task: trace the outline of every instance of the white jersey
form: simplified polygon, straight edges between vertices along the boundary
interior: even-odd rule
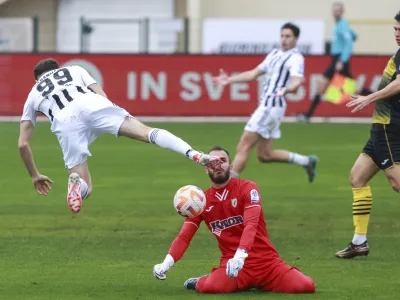
[[[37,112],[40,112],[47,116],[50,121],[53,122],[54,117],[63,109],[69,105],[75,99],[87,93],[94,93],[88,87],[96,82],[89,74],[86,70],[79,66],[69,66],[47,72],[39,78],[29,94],[25,104],[21,121],[27,120],[32,122],[35,126]]]
[[[259,106],[270,107],[286,107],[286,102],[283,96],[279,97],[275,94],[284,88],[289,86],[290,82],[290,77],[293,76],[304,78],[304,58],[297,48],[294,48],[286,51],[278,49],[274,49],[264,60],[258,67],[262,71],[265,73],[265,83],[262,95],[259,101]]]

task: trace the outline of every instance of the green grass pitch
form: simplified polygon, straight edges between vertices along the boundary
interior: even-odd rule
[[[218,265],[219,257],[216,241],[203,225],[184,258],[172,268],[166,281],[157,281],[152,274],[152,265],[162,262],[172,241],[180,229],[183,219],[174,212],[172,199],[175,192],[181,185],[194,184],[206,189],[209,185],[208,178],[200,167],[193,164],[186,158],[156,146],[110,136],[102,136],[90,147],[93,155],[89,160],[94,188],[93,196],[85,202],[82,211],[75,215],[69,211],[65,200],[66,194],[67,174],[63,166],[62,155],[56,137],[52,135],[46,122],[38,124],[31,144],[39,170],[55,181],[50,196],[44,197],[36,194],[18,153],[17,143],[19,123],[0,123],[1,188],[0,215],[0,300],[52,299],[119,299],[294,299],[397,299],[400,282],[400,200],[381,173],[371,183],[374,200],[369,235],[370,257],[346,261],[335,259],[334,253],[345,246],[352,238],[351,190],[348,183],[350,169],[369,135],[369,125],[343,124],[284,124],[282,128],[283,138],[276,143],[276,147],[307,154],[315,153],[321,158],[315,183],[309,185],[302,167],[282,164],[259,164],[254,153],[242,178],[253,180],[258,183],[263,199],[263,205],[269,233],[282,258],[315,280],[317,291],[316,295],[279,295],[255,292],[226,295],[200,295],[183,289],[183,283],[187,278],[208,273],[211,268]],[[227,147],[233,154],[244,124],[167,124],[150,124],[167,129],[191,143],[193,147],[204,151],[217,144]]]

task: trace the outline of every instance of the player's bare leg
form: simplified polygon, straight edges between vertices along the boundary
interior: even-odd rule
[[[321,97],[325,92],[329,85],[330,81],[327,77],[322,77],[318,82],[317,93],[314,97],[314,98],[309,109],[306,113],[298,115],[298,120],[303,121],[309,122],[311,117],[319,104],[321,100]]]
[[[210,164],[217,168],[220,164],[219,158],[210,156],[201,152],[195,150],[187,143],[178,137],[163,129],[153,128],[147,126],[134,118],[130,117],[125,119],[120,128],[118,134],[129,138],[148,143],[156,144],[161,147],[168,149],[186,156],[196,163],[204,166]]]
[[[370,157],[364,154],[360,154],[351,170],[350,179],[353,192],[353,220],[355,229],[353,239],[346,248],[336,253],[336,257],[341,258],[352,258],[358,256],[365,256],[369,254],[369,248],[367,240],[367,232],[370,213],[372,206],[372,197],[371,190],[368,183],[380,170]]]
[[[303,167],[306,171],[308,176],[309,182],[313,182],[316,174],[316,165],[318,161],[317,156],[313,155],[306,156],[284,150],[273,150],[273,139],[261,139],[257,146],[257,154],[259,161],[264,163],[273,162],[278,162],[295,164]]]
[[[232,165],[233,165],[232,174],[233,177],[238,177],[240,173],[244,170],[247,164],[248,159],[251,152],[254,147],[260,139],[261,138],[258,133],[252,132],[244,131],[237,147],[237,151],[234,159]]]
[[[69,207],[72,212],[77,213],[81,210],[82,206],[82,200],[90,196],[92,191],[92,186],[91,179],[87,162],[76,166],[68,170],[69,172],[68,187],[67,202]]]

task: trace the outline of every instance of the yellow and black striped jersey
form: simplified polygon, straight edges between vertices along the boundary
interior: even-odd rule
[[[375,109],[373,115],[373,123],[386,124],[395,124],[400,125],[400,93],[387,98],[376,102]],[[384,88],[397,78],[396,77],[400,74],[400,48],[395,55],[391,57],[383,73],[381,81],[379,86],[379,90]]]

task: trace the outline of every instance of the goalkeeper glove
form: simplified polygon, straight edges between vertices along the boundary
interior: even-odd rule
[[[236,252],[234,257],[230,259],[229,260],[226,266],[226,274],[230,277],[236,277],[238,276],[238,272],[242,269],[246,258],[248,256],[247,252],[243,249],[238,248]]]
[[[167,271],[173,266],[174,262],[174,261],[173,257],[169,254],[168,253],[163,263],[155,265],[153,268],[153,274],[157,279],[161,280],[165,280]]]

